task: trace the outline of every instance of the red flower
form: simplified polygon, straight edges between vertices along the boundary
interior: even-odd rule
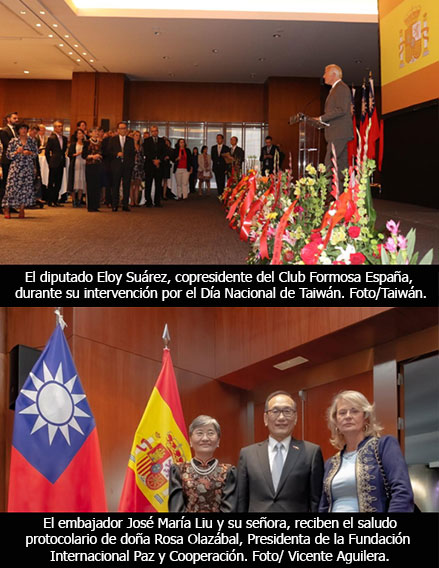
[[[320,253],[320,251],[318,247],[318,243],[314,241],[304,246],[301,251],[301,257],[305,264],[309,265],[313,265],[317,264]]]
[[[294,252],[291,250],[287,250],[284,254],[283,256],[285,261],[289,262],[294,260]]]
[[[344,265],[347,264],[343,261],[338,261],[336,260],[331,264],[336,265]]]
[[[318,244],[322,244],[323,242],[322,236],[321,236],[320,232],[316,232],[311,234],[311,242],[314,242]]]
[[[356,226],[351,226],[350,228],[349,226],[348,232],[349,236],[354,239],[358,237],[360,233],[360,227]]]
[[[364,263],[366,260],[365,256],[360,252],[359,253],[355,253],[350,255],[350,260],[352,265],[359,265],[364,264]]]

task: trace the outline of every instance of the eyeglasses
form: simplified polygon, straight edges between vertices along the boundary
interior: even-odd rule
[[[355,416],[362,412],[360,409],[354,408],[350,408],[352,409],[342,409],[336,412],[339,417],[343,417],[345,416],[349,413],[351,416]]]
[[[218,435],[216,431],[214,430],[210,430],[206,432],[205,432],[201,430],[195,430],[192,435],[193,436],[197,438],[201,438],[205,435],[209,438],[214,438]]]
[[[267,411],[270,415],[276,418],[282,413],[285,418],[289,418],[293,417],[294,414],[296,414],[296,410],[292,408],[288,407],[284,407],[286,408],[274,408]]]

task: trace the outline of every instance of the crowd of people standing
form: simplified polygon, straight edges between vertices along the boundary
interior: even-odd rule
[[[210,194],[211,182],[214,177],[218,194],[222,194],[228,178],[235,176],[238,180],[242,173],[245,154],[235,135],[230,138],[230,146],[226,145],[222,134],[216,135],[216,144],[210,149],[206,146],[189,148],[184,138],[178,139],[174,147],[168,138],[159,136],[158,126],[154,125],[142,134],[139,130],[129,130],[126,121],[119,122],[115,131],[106,131],[97,127],[88,128],[86,121],[79,121],[69,139],[63,134],[64,124],[58,120],[53,123],[53,132],[48,132],[43,124],[30,126],[19,122],[18,113],[7,114],[5,127],[0,130],[0,154],[1,158],[0,203],[5,217],[10,218],[11,211],[18,211],[20,217],[24,217],[24,208],[36,206],[62,207],[70,198],[73,208],[82,208],[85,204],[89,212],[97,212],[103,204],[115,212],[119,210],[130,211],[130,207],[139,207],[141,202],[146,207],[162,207],[162,202],[168,199],[187,200],[189,193]],[[272,172],[276,165],[278,148],[272,144],[271,137],[267,136],[260,158],[262,170]],[[176,195],[171,191],[169,184],[173,173],[175,177]],[[48,169],[47,179],[43,181],[41,164]],[[61,194],[63,179],[67,175],[66,191]],[[141,198],[142,187],[145,195]]]

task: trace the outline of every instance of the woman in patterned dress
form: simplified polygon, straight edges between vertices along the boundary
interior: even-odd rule
[[[28,136],[29,127],[25,124],[21,124],[17,126],[18,137],[11,139],[7,149],[7,156],[12,162],[9,169],[5,194],[2,203],[5,218],[10,219],[10,208],[19,209],[19,218],[24,218],[24,207],[35,204],[34,179],[34,173],[35,165],[34,160],[38,155],[38,151],[37,146],[33,139]]]
[[[130,194],[130,205],[134,207],[139,207],[139,194],[141,182],[144,180],[144,155],[143,146],[141,142],[141,132],[137,130],[133,132],[132,136],[134,140],[135,152],[135,158],[131,181]]]
[[[330,442],[340,451],[325,463],[322,497],[318,512],[413,512],[414,507],[412,490],[408,470],[397,439],[388,435],[381,437],[380,432],[382,428],[377,424],[374,407],[363,394],[357,391],[342,391],[334,397],[332,404],[328,411],[328,425],[332,435]]]
[[[229,464],[221,463],[212,456],[219,445],[220,435],[220,426],[213,417],[202,415],[194,419],[189,428],[190,445],[193,449],[194,455],[190,462],[172,466],[169,483],[169,512],[195,512],[199,513],[234,512],[236,507],[236,468]]]

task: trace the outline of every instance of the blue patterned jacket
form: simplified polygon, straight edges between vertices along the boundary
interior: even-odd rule
[[[398,443],[397,439],[392,436],[375,437],[369,436],[359,444],[356,462],[356,478],[357,494],[360,512],[413,512],[414,507],[413,494],[406,464]],[[340,468],[345,448],[326,461],[325,465],[322,495],[318,512],[330,512],[332,507],[332,480]]]

